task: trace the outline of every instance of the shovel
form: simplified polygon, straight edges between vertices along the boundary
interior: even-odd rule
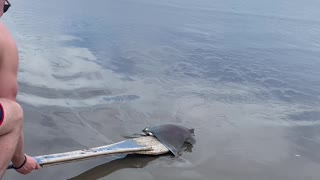
[[[33,157],[41,167],[45,167],[50,166],[83,160],[97,158],[102,156],[120,154],[136,154],[155,155],[159,155],[168,153],[170,151],[166,147],[153,136],[143,136],[145,137],[140,137],[126,140],[116,143],[108,145],[79,150],[61,153],[44,155],[38,156]],[[12,169],[13,167],[11,163],[8,167],[8,169]]]
[[[191,139],[193,143],[193,130],[188,129],[182,126],[170,124],[162,125],[143,129],[144,136],[130,139],[119,142],[113,144],[86,149],[54,154],[43,155],[39,156],[35,156],[34,158],[41,167],[44,167],[61,164],[77,161],[95,158],[108,155],[123,154],[134,154],[157,155],[161,155],[170,152],[175,156],[177,156],[179,151],[183,146],[183,144]],[[12,169],[13,167],[11,163],[8,167],[8,169]]]

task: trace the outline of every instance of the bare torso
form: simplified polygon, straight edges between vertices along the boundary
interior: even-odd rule
[[[0,21],[0,98],[7,98],[15,101],[18,89],[17,77],[18,65],[19,58],[18,57],[18,52],[16,46],[16,45],[10,34],[2,23]]]

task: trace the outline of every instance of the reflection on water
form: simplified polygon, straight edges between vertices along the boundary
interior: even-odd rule
[[[12,33],[18,45],[20,55],[19,78],[20,89],[18,99],[24,106],[26,118],[25,122],[26,150],[29,154],[38,155],[90,147],[122,140],[121,135],[139,132],[143,127],[169,123],[179,124],[188,127],[194,127],[197,133],[197,145],[192,151],[173,161],[160,158],[156,159],[140,170],[122,169],[108,176],[108,179],[121,179],[129,176],[133,179],[210,179],[266,179],[319,179],[319,163],[316,149],[320,141],[319,136],[320,89],[319,54],[320,40],[319,1],[311,0],[307,2],[295,0],[272,0],[263,2],[251,0],[245,0],[237,2],[230,0],[98,0],[89,3],[83,0],[34,0],[32,4],[28,1],[14,1],[12,9],[2,19]],[[27,179],[65,179],[76,176],[99,164],[105,164],[105,159],[96,160],[47,168],[25,177]],[[14,171],[6,173],[7,179],[21,179]]]
[[[312,126],[298,126],[293,128],[290,132],[290,137],[289,135],[290,140],[291,140],[298,145],[296,148],[297,154],[302,155],[309,160],[316,163],[320,163],[320,156],[318,153],[314,153],[320,148],[320,142],[319,144],[320,137],[318,132],[319,130],[319,125],[314,125]]]

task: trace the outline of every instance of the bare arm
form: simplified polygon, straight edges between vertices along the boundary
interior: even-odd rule
[[[0,45],[1,43],[0,50],[0,97],[16,101],[16,98],[18,90],[18,83],[17,79],[19,58],[18,57],[18,51],[14,42],[9,33],[4,26],[0,23],[1,34],[0,37]],[[23,163],[24,159],[24,144],[23,133],[21,132],[15,152],[12,158],[12,162],[15,167],[19,166]]]
[[[11,37],[9,33],[3,25],[1,22],[0,24],[1,33],[0,38],[0,45],[1,43],[0,53],[0,97],[9,99],[15,101],[16,101],[16,98],[18,90],[18,82],[17,78],[18,70],[18,66],[19,60],[18,55],[18,51],[15,43]]]

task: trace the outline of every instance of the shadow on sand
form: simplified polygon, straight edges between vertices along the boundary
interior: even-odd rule
[[[143,168],[149,163],[159,158],[159,156],[136,155],[128,155],[123,158],[114,160],[104,164],[95,167],[79,175],[69,179],[70,180],[74,180],[97,179],[108,176],[109,175],[117,171],[122,169],[135,168]],[[169,154],[165,156],[170,156]]]
[[[91,179],[89,180],[99,179],[103,177],[105,177],[117,171],[122,169],[137,168],[143,168],[149,164],[151,162],[159,158],[160,156],[138,155],[140,154],[131,154],[119,159],[117,159],[101,165],[95,167],[79,175],[69,179],[70,180],[84,180]],[[191,144],[185,144],[182,148],[181,152],[192,152],[193,145]],[[179,157],[174,157],[173,154],[169,153],[161,156],[161,157],[167,156],[166,157],[173,158],[174,159]]]

